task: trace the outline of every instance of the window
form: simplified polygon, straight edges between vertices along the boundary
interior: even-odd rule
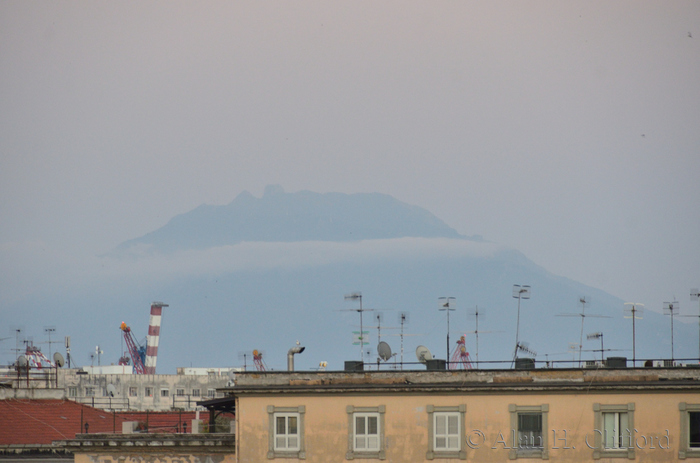
[[[282,407],[268,406],[267,410],[269,418],[269,434],[268,459],[277,458],[292,458],[305,459],[305,449],[304,426],[305,406],[293,407]]]
[[[514,430],[513,437],[517,442],[512,442],[509,459],[523,458],[537,458],[548,459],[547,426],[548,404],[544,404],[536,406],[521,406],[510,403],[509,407],[511,427]]]
[[[363,458],[372,458],[385,459],[384,434],[384,424],[385,406],[382,405],[377,407],[360,407],[348,406],[346,410],[348,415],[348,450],[346,454],[346,459]]]
[[[160,396],[163,397],[169,397],[169,389],[161,389],[160,392]]]
[[[69,387],[68,390],[69,397],[77,397],[77,387]]]
[[[143,394],[147,397],[153,397],[153,388],[151,387],[145,387],[145,394]]]
[[[684,459],[690,457],[700,457],[700,404],[689,404],[682,401],[679,405],[680,415],[680,428],[679,451],[679,458]]]
[[[379,413],[354,413],[354,451],[373,451],[377,452],[379,449]]]
[[[94,397],[95,395],[95,388],[93,387],[86,387],[85,390],[85,395],[89,397]]]
[[[137,395],[137,387],[129,387],[129,396],[132,397],[136,397]]]
[[[616,457],[634,459],[635,455],[633,440],[633,436],[631,432],[634,428],[634,403],[622,404],[606,404],[594,403],[593,407],[594,415],[594,419],[595,449],[593,453],[593,459]]]
[[[191,395],[195,397],[200,397],[201,395],[200,389],[192,389],[192,393]]]
[[[216,390],[214,389],[208,389],[207,392],[207,396],[211,398],[214,398],[216,395]]]
[[[283,414],[275,414],[275,441],[274,445],[276,451],[283,451],[287,450],[296,451],[299,449],[299,444],[298,425],[299,415],[298,413],[288,414]]]
[[[184,389],[176,389],[176,396],[177,396],[181,397],[185,395],[185,393]]]
[[[429,416],[428,423],[428,432],[429,436],[428,447],[426,458],[430,460],[437,458],[453,458],[466,459],[466,450],[464,446],[466,439],[464,429],[466,405],[462,405],[449,407],[439,407],[428,405],[426,408]]]

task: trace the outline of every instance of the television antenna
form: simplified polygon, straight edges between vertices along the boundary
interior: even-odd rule
[[[517,357],[517,353],[519,352],[523,352],[536,357],[538,353],[529,347],[529,343],[525,342],[519,342],[516,346],[516,359]]]
[[[644,305],[640,303],[628,302],[623,305],[628,306],[624,308],[625,318],[632,318],[633,338],[633,367],[636,367],[636,334],[635,319],[642,319]]]
[[[14,349],[15,353],[15,359],[19,356],[22,351],[22,349],[20,349],[20,334],[25,332],[25,330],[23,326],[16,326],[10,329],[10,333],[13,333],[16,339],[16,348]]]
[[[253,355],[251,351],[239,351],[238,354],[238,358],[239,360],[243,360],[244,365],[243,366],[243,372],[247,371],[247,361],[249,358],[252,359]]]
[[[404,343],[403,345],[404,337],[404,325],[409,322],[409,313],[404,311],[399,313],[400,332],[401,348],[401,368],[403,371],[403,363]]]
[[[583,350],[582,345],[584,327],[585,317],[600,318],[612,318],[609,316],[601,315],[585,314],[585,308],[586,304],[590,304],[590,299],[585,296],[583,296],[578,299],[582,306],[582,309],[580,313],[569,313],[559,314],[555,316],[570,317],[581,317],[581,326],[579,348],[579,357],[578,362],[580,368],[581,366],[581,355]]]
[[[416,349],[416,356],[419,362],[425,364],[428,360],[432,360],[433,356],[428,348],[422,345],[419,345]]]
[[[446,311],[447,315],[447,333],[446,356],[446,360],[449,361],[450,344],[449,337],[449,326],[450,312],[456,310],[451,307],[451,302],[456,299],[453,297],[439,297],[440,302],[440,306],[439,311]]]
[[[665,315],[670,315],[671,319],[671,360],[673,366],[674,360],[674,333],[673,316],[678,315],[679,309],[679,304],[677,300],[673,302],[663,302],[663,310]]]
[[[596,332],[587,335],[587,340],[589,340],[600,339],[601,345],[601,361],[604,361],[604,336],[602,332]]]
[[[698,288],[692,288],[690,291],[690,300],[693,301],[699,301],[700,299],[700,292]],[[700,310],[698,315],[681,315],[681,317],[691,317],[698,318],[699,332],[699,342],[698,361],[700,364]],[[699,310],[700,308],[700,302],[699,304]]]
[[[485,334],[492,333],[499,333],[504,331],[479,331],[479,317],[486,318],[487,313],[484,308],[480,309],[476,305],[473,312],[469,312],[468,315],[470,317],[474,317],[476,326],[474,331],[469,331],[465,333],[470,334],[475,334],[476,338],[476,363],[478,369],[479,359],[479,333]]]
[[[56,327],[52,325],[50,326],[45,326],[44,328],[44,332],[47,333],[48,337],[49,352],[49,356],[53,355],[52,354],[52,344],[61,342],[59,341],[52,341],[51,339],[52,333],[56,332]]]
[[[374,309],[363,309],[362,302],[362,296],[361,292],[353,292],[344,296],[344,300],[359,300],[359,309],[346,309],[348,310],[355,311],[359,313],[360,317],[360,330],[357,343],[360,347],[361,360],[364,364],[364,345],[368,345],[370,343],[365,341],[365,333],[363,329],[363,312],[370,311],[374,311]]]
[[[516,339],[513,359],[512,362],[511,367],[513,367],[517,358],[517,356],[520,344],[519,341],[519,330],[520,308],[521,299],[530,299],[530,285],[513,285],[512,297],[518,299],[518,303],[516,329]]]

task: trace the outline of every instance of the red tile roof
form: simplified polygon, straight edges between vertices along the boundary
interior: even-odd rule
[[[113,413],[98,409],[72,401],[51,399],[42,400],[26,399],[0,399],[0,445],[25,444],[49,444],[56,440],[74,439],[76,434],[85,433],[84,423],[89,423],[88,433],[121,433],[123,421],[133,421],[148,422],[150,432],[174,432],[181,422],[191,426],[191,420],[195,418],[195,412],[121,412]],[[209,413],[203,412],[200,418],[207,422]]]

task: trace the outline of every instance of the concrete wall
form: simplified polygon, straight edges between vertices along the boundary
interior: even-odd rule
[[[74,441],[61,442],[68,449],[74,452],[74,463],[235,463],[235,442],[232,435],[193,435],[177,434],[173,435],[147,434],[138,436],[106,435],[78,435]]]
[[[94,405],[99,408],[108,408],[125,409],[124,404],[128,404],[129,409],[143,411],[147,410],[164,411],[174,408],[188,410],[196,410],[195,401],[207,399],[209,391],[224,387],[230,382],[227,376],[211,375],[132,375],[113,374],[103,375],[79,374],[73,370],[69,370],[59,375],[59,386],[63,386],[66,391],[67,398],[77,400],[83,403],[92,403],[86,392],[87,388],[94,390],[95,398],[105,398],[110,396],[109,391],[110,385],[114,388],[112,406],[107,406],[108,402],[104,400],[95,400]],[[183,390],[185,396],[177,396],[178,388]],[[151,396],[146,396],[146,387],[153,391]],[[75,388],[76,396],[71,396],[71,388]],[[130,395],[131,388],[135,388],[136,395]],[[199,395],[194,395],[193,390],[199,390]],[[162,391],[168,391],[166,396]]]
[[[472,439],[475,448],[466,447],[468,461],[501,462],[509,459],[511,440],[511,416],[509,405],[548,405],[547,437],[549,461],[586,462],[592,461],[594,451],[586,443],[586,437],[593,447],[595,437],[594,404],[635,404],[634,425],[638,448],[635,455],[636,461],[655,462],[677,461],[679,448],[680,421],[679,402],[700,403],[700,394],[671,392],[607,393],[540,393],[517,394],[510,393],[458,394],[357,394],[353,395],[333,394],[258,396],[242,396],[238,398],[238,450],[240,463],[265,461],[268,451],[269,421],[268,406],[283,407],[305,407],[305,458],[309,462],[345,461],[348,447],[348,406],[361,407],[385,406],[385,434],[386,462],[425,462],[428,448],[428,405],[445,406],[466,405],[465,426],[466,436]],[[603,457],[600,461],[620,461]],[[659,448],[659,442],[670,449]]]

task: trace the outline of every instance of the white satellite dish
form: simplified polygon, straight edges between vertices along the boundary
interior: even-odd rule
[[[422,345],[419,345],[416,350],[416,356],[419,362],[421,363],[425,363],[429,360],[432,360],[433,357],[431,353],[428,348]]]
[[[64,366],[65,362],[63,357],[61,353],[59,352],[55,352],[53,356],[54,362],[56,366],[60,368]]]
[[[26,357],[23,355],[22,355],[17,359],[17,363],[19,367],[23,368],[27,366],[28,365],[28,361]]]
[[[108,384],[106,390],[107,388],[107,395],[111,397],[114,397],[116,394],[117,396],[117,391],[116,387],[112,384]]]
[[[380,358],[386,362],[387,361],[391,358],[392,354],[391,348],[390,348],[389,344],[383,341],[382,341],[378,344],[377,349],[377,351]]]

